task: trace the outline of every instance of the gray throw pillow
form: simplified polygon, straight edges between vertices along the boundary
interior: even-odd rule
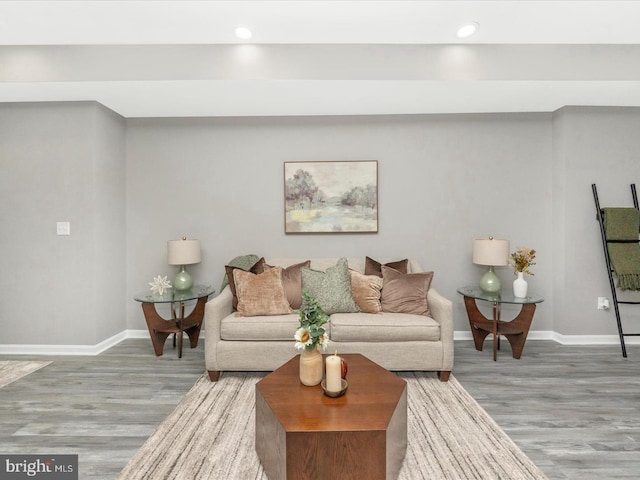
[[[346,258],[341,258],[335,266],[327,268],[325,272],[318,271],[303,267],[301,270],[302,278],[302,288],[308,290],[325,312],[329,315],[336,313],[351,313],[360,311],[352,296],[350,275]]]

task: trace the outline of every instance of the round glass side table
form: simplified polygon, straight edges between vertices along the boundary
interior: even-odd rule
[[[213,294],[215,290],[211,285],[197,285],[188,290],[176,291],[172,288],[165,291],[163,295],[155,294],[148,291],[135,295],[134,300],[142,303],[142,308],[156,356],[162,356],[165,341],[169,335],[174,334],[173,346],[176,347],[176,336],[178,341],[178,357],[182,358],[183,333],[187,333],[190,341],[190,347],[194,348],[197,346],[204,314],[204,308],[209,296]],[[157,313],[156,304],[170,304],[172,320],[164,319]],[[198,300],[192,312],[185,318],[185,301]]]
[[[499,347],[499,337],[502,335],[506,337],[512,348],[513,358],[517,359],[521,358],[522,352],[533,318],[537,303],[541,303],[545,300],[539,295],[530,292],[526,298],[516,298],[511,290],[503,290],[498,293],[486,293],[478,287],[466,286],[457,289],[458,294],[463,295],[476,350],[482,351],[484,340],[489,334],[493,334],[493,360],[497,361],[497,351]],[[501,304],[512,304],[521,305],[521,309],[518,315],[512,320],[507,322],[500,320]],[[493,314],[491,319],[484,316],[477,307],[477,301],[485,301],[493,304]]]

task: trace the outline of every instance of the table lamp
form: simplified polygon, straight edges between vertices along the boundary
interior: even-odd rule
[[[486,239],[475,239],[473,245],[473,264],[489,266],[488,270],[483,276],[480,281],[480,288],[484,291],[490,293],[496,293],[500,291],[501,287],[501,283],[499,278],[494,271],[494,266],[504,266],[508,264],[509,250],[509,240],[497,239],[490,237]]]
[[[171,265],[180,265],[180,270],[174,279],[173,286],[177,291],[185,290],[189,290],[193,285],[192,277],[186,272],[185,265],[200,263],[201,259],[200,240],[188,239],[183,236],[181,240],[171,240],[167,242],[168,262]]]

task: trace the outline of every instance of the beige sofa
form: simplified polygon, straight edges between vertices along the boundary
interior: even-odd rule
[[[436,371],[441,381],[447,381],[453,366],[454,349],[453,342],[452,302],[438,294],[433,288],[429,288],[427,298],[431,317],[402,313],[333,313],[326,328],[331,339],[325,352],[360,353],[387,369],[397,371]],[[282,315],[243,317],[233,312],[231,287],[226,286],[219,295],[208,301],[205,308],[204,324],[205,334],[205,362],[211,381],[217,381],[220,371],[273,371],[299,353],[294,347],[294,334],[299,326],[298,313]],[[322,271],[337,264],[338,258],[292,259],[266,258],[268,265],[288,267],[311,259],[311,269]],[[349,268],[364,273],[365,262],[364,258],[348,258]],[[407,273],[422,272],[421,265],[410,259],[407,266]],[[388,259],[378,259],[381,263],[387,263]]]

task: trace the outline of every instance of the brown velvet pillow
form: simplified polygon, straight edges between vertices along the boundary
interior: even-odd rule
[[[233,297],[232,301],[234,309],[237,309],[238,300],[236,290],[236,288],[233,271],[238,269],[245,272],[242,268],[226,265],[225,268],[229,286]],[[249,272],[256,274],[264,271],[265,259],[261,257],[251,268]]]
[[[382,264],[366,256],[365,261],[365,275],[375,275],[379,277],[383,277],[382,270]],[[398,261],[390,262],[384,265],[385,266],[395,269],[401,273],[405,274],[407,273],[408,259]]]
[[[282,283],[282,267],[274,267],[260,274],[256,274],[239,269],[235,269],[233,273],[238,299],[238,314],[244,316],[277,315],[292,313],[292,311],[287,300]]]
[[[383,279],[374,275],[366,275],[350,269],[351,285],[351,290],[353,298],[355,302],[363,313],[378,313],[382,311],[380,300],[382,285],[383,287]]]
[[[433,276],[433,272],[428,272],[409,274],[404,274],[394,269],[382,265],[383,285],[381,296],[382,312],[406,313],[431,316],[427,301],[427,295]]]
[[[302,303],[302,289],[301,268],[310,268],[310,260],[287,267],[282,269],[282,281],[286,296],[292,309],[296,310],[300,308]],[[262,271],[265,271],[274,267],[263,262]],[[254,273],[261,273],[261,271],[257,271]]]

